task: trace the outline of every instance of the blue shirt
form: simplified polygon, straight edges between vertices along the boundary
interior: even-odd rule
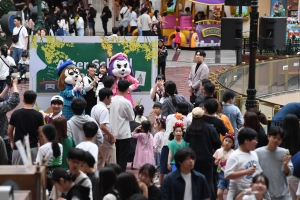
[[[300,103],[292,102],[294,103],[289,103],[287,104],[282,108],[273,116],[272,120],[283,120],[287,114],[292,114],[296,115],[300,120]]]
[[[179,169],[176,170],[170,173],[164,178],[161,186],[162,200],[183,200],[184,198],[185,186],[185,182],[183,178]],[[193,196],[192,200],[201,200],[210,198],[210,193],[207,181],[206,180],[205,176],[200,173],[196,171],[192,170],[191,172],[192,186],[192,196]]]
[[[294,155],[291,159],[291,161],[294,167],[293,176],[294,176],[300,179],[300,151]]]

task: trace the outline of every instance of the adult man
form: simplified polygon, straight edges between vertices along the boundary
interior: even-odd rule
[[[102,88],[99,92],[99,103],[93,107],[91,113],[91,117],[96,120],[103,134],[103,145],[99,147],[98,162],[97,166],[98,170],[99,170],[104,167],[105,164],[116,163],[116,149],[115,144],[116,140],[114,136],[111,132],[109,122],[110,124],[110,117],[109,112],[107,108],[108,105],[110,105],[112,96],[113,95],[112,91],[108,88]]]
[[[121,167],[123,171],[126,171],[128,153],[130,146],[130,142],[131,134],[129,122],[134,120],[134,114],[131,103],[125,97],[129,89],[129,82],[126,80],[119,80],[118,85],[119,93],[112,99],[110,107],[110,117],[111,131],[116,139],[116,156],[117,162]]]
[[[147,36],[149,35],[151,31],[150,32],[151,28],[151,20],[149,15],[148,14],[148,10],[147,8],[143,8],[142,10],[142,14],[140,18],[140,22],[142,26],[142,34],[143,36]]]
[[[47,114],[43,112],[45,111],[40,110],[41,114],[42,113],[46,123],[51,123],[52,121],[53,120],[60,117],[64,117],[62,111],[62,107],[63,109],[64,102],[62,97],[58,95],[56,95],[51,98],[51,100],[50,105],[52,109],[52,113]]]
[[[189,148],[180,148],[176,153],[174,157],[177,169],[169,174],[164,178],[161,186],[162,200],[189,200],[193,199],[196,200],[209,199],[211,195],[209,189],[205,176],[198,172],[193,170],[195,161],[195,154],[193,150]]]
[[[7,85],[6,86],[0,95],[0,135],[2,139],[3,139],[5,144],[8,161],[8,164],[11,164],[12,158],[12,150],[9,138],[7,134],[8,128],[8,120],[6,114],[8,112],[14,109],[20,102],[19,93],[17,87],[17,80],[16,77],[13,81],[13,85],[11,87]],[[5,97],[8,92],[9,88],[12,88],[12,97],[5,101],[4,100]]]
[[[107,36],[108,35],[107,30],[108,17],[108,13],[111,12],[107,4],[108,3],[107,0],[104,0],[103,3],[104,7],[102,11],[102,13],[100,17],[102,21],[102,24],[104,32],[104,36]]]
[[[95,120],[88,115],[83,115],[83,111],[85,110],[87,103],[84,99],[80,98],[76,98],[72,101],[71,106],[71,108],[74,113],[74,115],[71,119],[67,121],[67,135],[75,140],[76,144],[78,144],[84,141],[83,126],[84,123],[92,121],[96,122]],[[95,140],[95,144],[99,146],[102,145],[103,141],[103,137],[101,132],[99,128]]]
[[[29,139],[31,154],[31,158],[36,158],[38,150],[38,143],[43,146],[44,142],[42,130],[44,123],[43,117],[41,113],[33,109],[34,104],[35,105],[37,95],[33,90],[29,90],[24,92],[24,100],[23,98],[24,107],[13,112],[11,116],[8,128],[8,135],[13,149],[12,158],[12,165],[23,165],[20,154],[15,145],[15,142],[20,140],[22,143],[24,140],[24,136],[29,135]],[[12,133],[15,132],[15,134]]]
[[[13,30],[13,36],[18,39],[14,40],[16,41],[12,41],[12,45],[10,46],[10,50],[13,50],[12,56],[15,61],[15,63],[18,63],[21,58],[22,53],[27,50],[28,40],[28,36],[27,29],[21,25],[21,18],[19,17],[15,17],[14,19],[14,23],[16,27]]]
[[[194,103],[196,98],[200,93],[201,92],[199,89],[201,80],[209,78],[208,77],[209,71],[208,67],[204,62],[205,56],[206,58],[206,53],[202,50],[197,50],[195,56],[197,63],[197,64],[192,66],[188,79],[189,89],[190,95],[190,99],[191,103]]]

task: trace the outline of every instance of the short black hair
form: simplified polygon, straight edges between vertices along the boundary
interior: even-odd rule
[[[112,33],[115,34],[117,34],[119,32],[119,28],[117,27],[113,27],[112,29]]]
[[[237,95],[232,91],[230,90],[226,90],[223,95],[223,100],[222,98],[223,102],[225,102],[226,104],[226,102],[232,98],[233,98]]]
[[[214,94],[215,90],[215,85],[213,83],[209,82],[205,84],[204,87],[205,95],[210,96],[212,96]]]
[[[114,82],[114,78],[111,76],[105,76],[103,79],[103,84],[105,88],[111,88],[113,86]]]
[[[97,134],[98,130],[98,125],[93,121],[88,121],[90,122],[85,122],[83,125],[83,130],[85,134],[85,137],[88,138],[92,138]]]
[[[140,175],[143,171],[147,170],[145,171],[148,171],[148,174],[151,181],[152,181],[153,177],[154,179],[155,173],[156,171],[154,166],[151,164],[145,163],[147,164],[145,164],[139,169],[139,173]]]
[[[282,140],[283,138],[284,140],[284,133],[281,127],[276,126],[273,126],[269,127],[267,134],[269,136],[277,136],[279,134]]]
[[[153,108],[160,108],[161,109],[162,108],[162,104],[159,102],[155,102],[152,107]]]
[[[189,157],[194,160],[196,159],[196,156],[194,151],[190,148],[181,148],[175,153],[174,157],[175,161],[175,166],[176,164],[177,169],[180,169],[180,164],[184,161]]]
[[[118,90],[121,92],[125,92],[129,87],[129,82],[126,80],[120,80],[118,83]]]
[[[79,115],[83,114],[83,112],[85,109],[87,105],[87,103],[84,99],[80,98],[74,98],[71,104],[71,108],[75,115]]]
[[[92,68],[97,68],[97,65],[94,63],[90,63],[87,67],[87,69]],[[80,13],[81,13],[81,12],[80,11]]]
[[[204,107],[208,113],[209,114],[214,114],[218,109],[218,103],[215,99],[211,98],[210,99],[206,99],[204,102]]]
[[[200,52],[200,56],[206,57],[206,52],[202,50],[197,50],[195,53],[196,56],[198,52],[199,54]]]
[[[25,103],[28,104],[33,104],[35,101],[37,96],[36,92],[35,92],[32,90],[29,90],[25,91],[23,96],[24,98]]]
[[[202,79],[201,83],[202,85],[203,86],[208,83],[211,83],[211,80],[207,79]]]
[[[95,164],[95,162],[96,162],[94,157],[90,152],[86,151],[85,152],[85,163],[88,163],[86,164],[90,167],[88,168],[93,168]]]
[[[176,112],[183,114],[181,115],[188,115],[189,111],[188,103],[184,102],[179,102],[177,103]]]
[[[240,145],[244,144],[245,140],[250,140],[250,141],[257,138],[257,133],[254,129],[247,127],[242,128],[239,132],[238,137],[238,144]]]
[[[14,20],[18,20],[20,23],[22,21],[21,17],[16,16],[15,18],[14,16]]]
[[[101,101],[102,101],[106,98],[110,98],[108,97],[113,96],[113,92],[108,88],[104,87],[105,88],[100,89],[98,94],[100,102]]]
[[[81,149],[77,148],[71,148],[68,153],[67,156],[68,159],[75,159],[81,161],[83,161],[84,163],[85,159],[85,151]]]

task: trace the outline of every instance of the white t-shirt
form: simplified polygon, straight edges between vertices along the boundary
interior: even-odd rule
[[[137,15],[135,11],[132,11],[131,13],[131,17],[130,26],[132,26],[136,27],[137,25]]]
[[[156,16],[154,14],[152,17],[152,23],[158,23],[159,22],[158,18],[154,17]]]
[[[59,27],[66,31],[69,31],[69,26],[67,21],[66,23],[64,19],[61,19],[59,23],[58,22]]]
[[[18,63],[18,64],[22,64],[29,65],[29,61],[27,60],[28,59],[24,60],[21,58],[19,62]]]
[[[222,147],[218,149],[217,149],[215,153],[213,155],[214,158],[217,159],[222,158],[221,162],[222,161],[226,161],[225,160],[227,161],[228,157],[235,151],[232,149],[231,149],[227,152],[224,151],[223,147]],[[223,167],[221,166],[222,171],[225,171],[225,167],[226,165]]]
[[[230,180],[230,184],[246,186],[248,187],[251,185],[252,179],[255,175],[262,173],[262,170],[259,164],[259,160],[257,155],[255,151],[250,151],[249,153],[243,152],[238,149],[232,153],[229,157],[226,163],[225,172],[225,178],[232,173],[235,172],[247,169],[253,166],[253,164],[256,164],[256,172],[252,175],[244,176],[236,179],[232,179]]]
[[[0,80],[6,80],[6,78],[9,74],[9,70],[8,66],[14,66],[16,65],[14,59],[12,57],[8,56],[6,58],[2,55],[1,54],[0,63]],[[4,59],[4,63],[3,61]]]
[[[21,25],[18,29],[18,27],[15,27],[13,30],[13,35],[17,35],[19,33],[19,39],[17,43],[13,43],[13,47],[16,48],[23,49],[25,46],[25,41],[28,40],[28,34],[27,29],[23,26]],[[21,26],[23,28],[20,30]],[[18,32],[20,31],[20,33]]]
[[[62,144],[58,143],[60,149],[61,155],[56,158],[53,157],[52,142],[47,142],[47,143],[41,146],[38,150],[37,156],[36,159],[36,163],[42,164],[42,160],[45,155],[46,165],[49,166],[57,166],[62,164],[62,160],[63,148]]]
[[[252,195],[244,195],[242,200],[257,200],[254,194],[250,194]],[[266,200],[264,197],[262,200]]]
[[[185,174],[181,173],[181,175],[185,182],[184,198],[183,200],[189,200],[193,199],[192,196],[192,186],[191,173],[187,174]]]
[[[113,97],[110,106],[110,125],[112,134],[114,135],[116,139],[124,139],[131,138],[130,122],[129,124],[129,122],[134,120],[134,114],[133,110],[132,105],[129,100],[126,99],[122,96],[117,95]]]
[[[162,96],[159,100],[159,96],[157,92],[155,95],[156,96],[155,101],[152,102],[160,102],[162,104],[164,101],[165,97]],[[150,96],[152,94],[153,88],[151,88],[150,92]],[[157,91],[160,92],[160,91],[161,90]]]
[[[81,149],[85,151],[87,151],[91,153],[95,159],[95,163],[99,162],[98,161],[98,147],[95,143],[88,141],[84,141],[80,143],[75,147]]]
[[[109,122],[110,118],[110,115],[108,110],[106,104],[102,103],[104,102],[99,101],[99,103],[94,106],[91,111],[91,116],[98,124],[100,128],[101,123],[102,124],[105,124],[108,129],[110,130]],[[102,132],[103,136],[105,133]]]
[[[140,22],[142,26],[142,31],[150,31],[150,29],[149,25],[151,22],[150,16],[148,14],[144,13],[144,14],[140,16]]]
[[[84,21],[82,17],[79,17],[79,18],[76,24],[76,29],[84,29]]]

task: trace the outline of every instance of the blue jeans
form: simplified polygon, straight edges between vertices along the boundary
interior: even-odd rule
[[[14,59],[15,63],[18,63],[20,61],[22,53],[23,53],[23,49],[17,48],[13,48],[12,58]]]
[[[138,27],[138,36],[143,36],[142,31],[142,27]]]
[[[0,93],[2,93],[2,92],[6,86],[6,80],[0,80]],[[6,93],[6,95],[4,99],[5,100],[9,99],[8,98],[8,93]]]
[[[69,31],[64,30],[64,36],[70,36],[70,35]]]
[[[77,29],[77,32],[78,36],[84,36],[84,28],[80,29]]]

